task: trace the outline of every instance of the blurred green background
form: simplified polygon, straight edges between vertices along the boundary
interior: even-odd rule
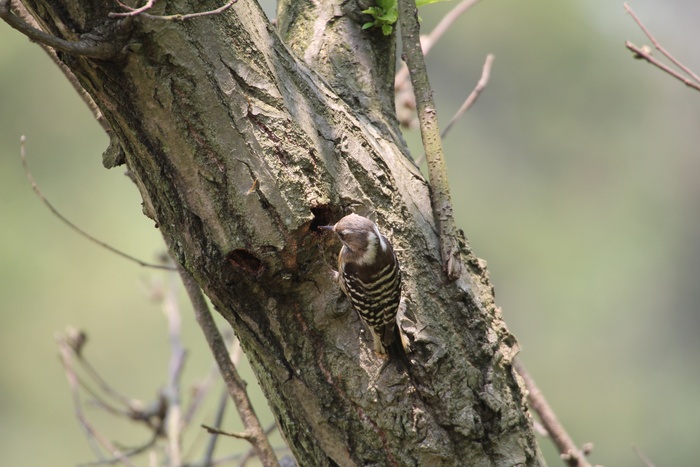
[[[577,443],[594,442],[592,461],[609,466],[643,466],[630,446],[635,445],[659,466],[695,465],[700,424],[700,289],[698,282],[700,270],[700,94],[641,61],[633,60],[623,44],[626,38],[640,45],[648,42],[619,3],[607,0],[482,1],[462,17],[427,57],[442,123],[446,124],[479,78],[486,53],[496,55],[489,86],[445,142],[457,218],[478,255],[487,260],[503,314],[522,345],[521,357]],[[0,421],[0,450],[4,466],[73,465],[94,459],[74,416],[68,386],[57,357],[54,334],[70,324],[89,332],[88,357],[117,390],[148,402],[167,383],[169,351],[163,307],[151,298],[158,284],[169,284],[167,274],[138,267],[84,240],[57,221],[32,193],[19,162],[19,137],[26,133],[30,168],[45,194],[62,213],[101,240],[145,260],[154,261],[163,248],[159,233],[142,213],[137,192],[120,167],[107,172],[100,161],[108,140],[78,97],[43,51],[3,23],[0,27]],[[632,1],[632,6],[665,47],[700,73],[700,3],[694,0]],[[211,361],[190,312],[183,299],[183,341],[189,352],[183,380],[184,395],[210,371]],[[111,438],[132,446],[147,440],[147,433],[88,407],[88,417]],[[428,31],[454,3],[431,5],[421,10],[424,31]],[[272,419],[247,366],[243,366],[264,424]],[[195,426],[188,431],[186,446],[199,450],[206,438]],[[539,440],[550,465],[561,465],[548,439]],[[230,410],[223,426],[229,430],[241,429],[236,415]],[[201,422],[212,423],[213,404],[203,408]],[[418,135],[406,135],[416,155],[420,154]],[[245,447],[223,439],[222,453]]]

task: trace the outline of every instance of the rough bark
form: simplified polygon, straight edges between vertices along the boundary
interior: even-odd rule
[[[463,274],[455,283],[444,279],[427,183],[408,156],[392,114],[393,39],[375,31],[361,32],[362,18],[355,3],[282,2],[280,27],[290,46],[284,44],[255,2],[241,0],[224,14],[180,22],[140,19],[117,22],[106,16],[118,4],[99,0],[25,0],[46,31],[68,40],[80,40],[80,35],[126,41],[121,56],[109,61],[59,54],[97,104],[113,131],[106,165],[125,162],[143,198],[144,211],[163,233],[175,259],[192,275],[237,334],[299,465],[459,465],[488,466],[540,465],[541,461],[521,388],[510,366],[518,346],[501,319],[483,263],[462,242]],[[383,363],[373,354],[371,340],[331,279],[336,240],[315,230],[316,225],[333,222],[349,211],[372,216],[394,244],[403,268],[405,313],[400,323],[412,346],[410,377]],[[149,13],[183,13],[220,6],[213,3],[162,1]]]

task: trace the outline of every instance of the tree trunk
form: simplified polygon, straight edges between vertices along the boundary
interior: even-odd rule
[[[176,22],[143,17],[115,20],[107,17],[119,4],[100,0],[24,0],[46,32],[74,42],[86,38],[116,42],[123,46],[121,54],[107,61],[59,53],[98,106],[112,130],[105,165],[125,163],[142,196],[144,211],[161,231],[173,257],[195,278],[217,309],[234,328],[299,465],[445,465],[542,465],[521,386],[510,364],[519,347],[501,319],[485,267],[462,240],[465,271],[456,283],[444,279],[427,183],[409,157],[393,114],[394,38],[376,30],[361,30],[364,19],[355,1],[279,2],[279,33],[252,0],[241,0],[224,13]],[[410,378],[373,354],[371,339],[331,278],[339,242],[314,227],[332,223],[351,211],[373,218],[395,246],[402,266],[405,308],[400,323],[411,344]],[[159,1],[149,14],[189,13],[219,7],[222,3],[177,1]]]

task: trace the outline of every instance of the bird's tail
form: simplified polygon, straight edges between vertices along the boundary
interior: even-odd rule
[[[399,371],[407,371],[410,367],[410,360],[407,354],[407,346],[408,344],[406,338],[402,333],[398,325],[394,325],[392,330],[386,330],[383,341],[389,360],[395,363]]]

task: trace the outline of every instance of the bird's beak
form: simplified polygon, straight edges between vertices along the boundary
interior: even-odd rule
[[[328,230],[333,231],[335,226],[336,225],[328,225],[324,226],[318,226],[319,229],[324,230]]]

